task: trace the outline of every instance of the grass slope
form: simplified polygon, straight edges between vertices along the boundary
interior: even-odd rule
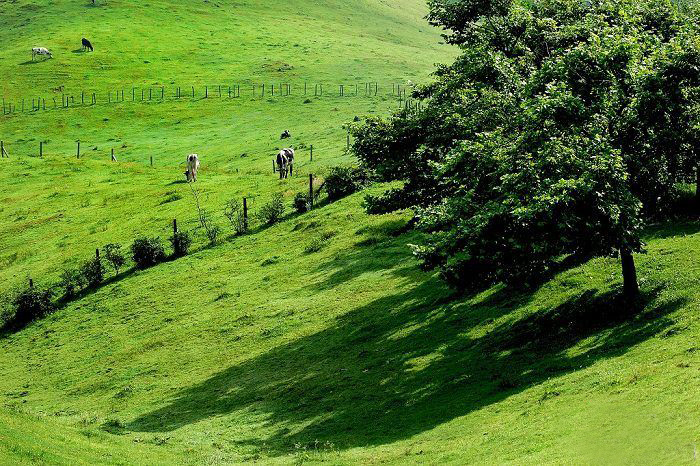
[[[454,296],[434,275],[419,270],[408,246],[420,238],[402,229],[410,213],[367,217],[359,194],[299,216],[289,214],[281,224],[208,247],[197,224],[189,186],[181,182],[185,154],[198,151],[204,163],[197,187],[218,223],[225,225],[220,211],[227,199],[249,196],[253,214],[273,192],[284,192],[287,204],[294,193],[306,189],[309,173],[322,175],[330,165],[349,162],[342,125],[357,115],[384,114],[398,104],[386,91],[392,80],[425,79],[434,61],[448,61],[453,52],[437,47],[438,35],[420,19],[426,10],[420,1],[289,2],[272,6],[260,2],[98,1],[98,7],[59,0],[44,5],[22,0],[0,3],[0,65],[5,72],[0,88],[7,99],[56,96],[91,89],[103,92],[132,86],[169,86],[169,99],[41,111],[0,117],[0,134],[12,156],[1,160],[0,229],[0,294],[26,282],[29,275],[42,286],[56,279],[61,269],[88,258],[96,248],[114,240],[127,244],[138,234],[168,236],[172,219],[196,234],[195,253],[145,271],[128,270],[22,331],[0,335],[0,463],[127,464],[213,463],[258,460],[268,462],[607,463],[624,455],[629,461],[692,462],[698,439],[694,420],[697,416],[699,267],[694,254],[700,246],[698,222],[658,226],[647,233],[648,253],[637,258],[644,296],[636,308],[618,302],[618,263],[601,258],[563,272],[537,290],[513,291],[497,287],[472,296]],[[232,82],[297,82],[293,96],[282,97],[201,98],[201,86]],[[336,84],[378,80],[383,91],[377,97],[302,96],[298,82]],[[298,152],[297,177],[281,182],[270,172],[271,157],[280,146],[279,132],[289,128]],[[34,45],[50,46],[57,58],[32,65],[27,52]],[[172,88],[199,85],[196,99],[172,99]],[[83,35],[98,48],[94,54],[73,53]],[[82,140],[83,157],[75,159],[75,142]],[[44,158],[37,158],[39,141],[46,141]],[[108,162],[113,147],[120,162]]]

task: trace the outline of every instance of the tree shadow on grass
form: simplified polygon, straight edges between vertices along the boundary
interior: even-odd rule
[[[661,303],[656,289],[644,292],[637,303],[630,304],[621,299],[617,291],[599,293],[595,289],[566,300],[554,308],[528,315],[514,304],[501,307],[468,299],[454,300],[433,277],[405,292],[386,296],[346,313],[323,331],[280,346],[264,354],[227,369],[179,393],[164,406],[134,419],[124,429],[141,432],[169,432],[184,426],[241,411],[265,413],[265,426],[274,433],[259,437],[238,439],[238,443],[281,456],[293,450],[295,444],[306,445],[316,440],[333,442],[339,449],[385,444],[409,437],[499,401],[555,377],[588,367],[601,359],[619,356],[634,346],[674,325],[668,315],[685,304],[683,298]],[[513,313],[513,318],[489,330],[478,325]],[[579,344],[574,356],[566,350]]]

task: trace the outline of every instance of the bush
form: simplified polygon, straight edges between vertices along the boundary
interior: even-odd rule
[[[284,206],[282,193],[274,193],[269,202],[263,205],[258,212],[258,216],[262,222],[267,225],[272,225],[279,222],[284,214],[285,207]]]
[[[152,266],[164,260],[166,256],[162,243],[159,237],[150,238],[146,237],[142,237],[135,240],[131,247],[132,256],[136,266],[140,269],[144,269]]]
[[[52,291],[48,289],[41,290],[35,287],[31,287],[19,292],[13,299],[14,314],[7,324],[18,328],[23,326],[52,312],[55,308],[52,299]]]
[[[122,246],[118,243],[111,243],[103,246],[103,254],[106,259],[112,266],[116,274],[118,274],[121,267],[125,265],[126,261],[126,258],[122,250]]]
[[[369,182],[369,176],[367,171],[361,168],[342,166],[331,167],[330,173],[325,180],[325,187],[330,201],[335,201],[362,189]]]
[[[85,286],[86,282],[81,270],[77,269],[67,269],[62,272],[58,285],[62,290],[64,298],[69,299],[73,297]]]
[[[242,204],[238,199],[230,199],[227,203],[224,210],[224,214],[231,224],[235,233],[235,234],[239,235],[245,233],[247,225],[246,224],[243,211]]]
[[[309,211],[309,197],[307,193],[303,192],[300,192],[295,195],[293,202],[293,206],[298,213],[303,213]]]
[[[177,231],[173,236],[169,238],[172,246],[173,252],[173,256],[177,257],[181,257],[187,255],[190,246],[192,241],[190,235],[185,231]]]
[[[86,284],[91,287],[95,287],[99,285],[103,281],[104,277],[104,267],[100,258],[94,258],[87,261],[80,267],[80,272]]]

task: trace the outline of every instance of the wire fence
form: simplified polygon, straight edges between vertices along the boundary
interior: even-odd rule
[[[2,98],[2,111],[4,116],[27,113],[35,113],[49,110],[99,106],[130,102],[134,103],[191,101],[209,99],[225,99],[232,100],[244,98],[257,99],[303,96],[312,97],[390,97],[396,99],[400,107],[419,110],[420,102],[412,98],[413,85],[394,83],[381,87],[378,82],[367,82],[347,84],[309,83],[281,83],[258,83],[192,86],[153,86],[122,88],[116,88],[108,91],[78,90],[66,93],[62,87],[53,92],[49,97],[36,95],[31,97]]]

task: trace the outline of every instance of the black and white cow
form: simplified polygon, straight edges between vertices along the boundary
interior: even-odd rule
[[[88,39],[84,38],[82,38],[82,50],[90,50],[91,52],[95,50],[94,49],[91,43]]]
[[[289,175],[293,175],[294,151],[292,148],[286,148],[281,150],[278,154],[276,159],[279,173],[280,173],[280,179],[285,178]]]
[[[284,139],[292,137],[291,136],[291,132],[290,134],[289,130],[286,130],[281,133],[280,139]]]
[[[192,181],[197,182],[197,174],[200,164],[200,162],[197,154],[191,154],[187,156],[187,170],[185,173],[188,182]]]
[[[34,60],[37,55],[44,55],[49,57],[47,58],[52,58],[52,54],[51,53],[47,48],[43,47],[33,47],[32,50],[32,60]]]

